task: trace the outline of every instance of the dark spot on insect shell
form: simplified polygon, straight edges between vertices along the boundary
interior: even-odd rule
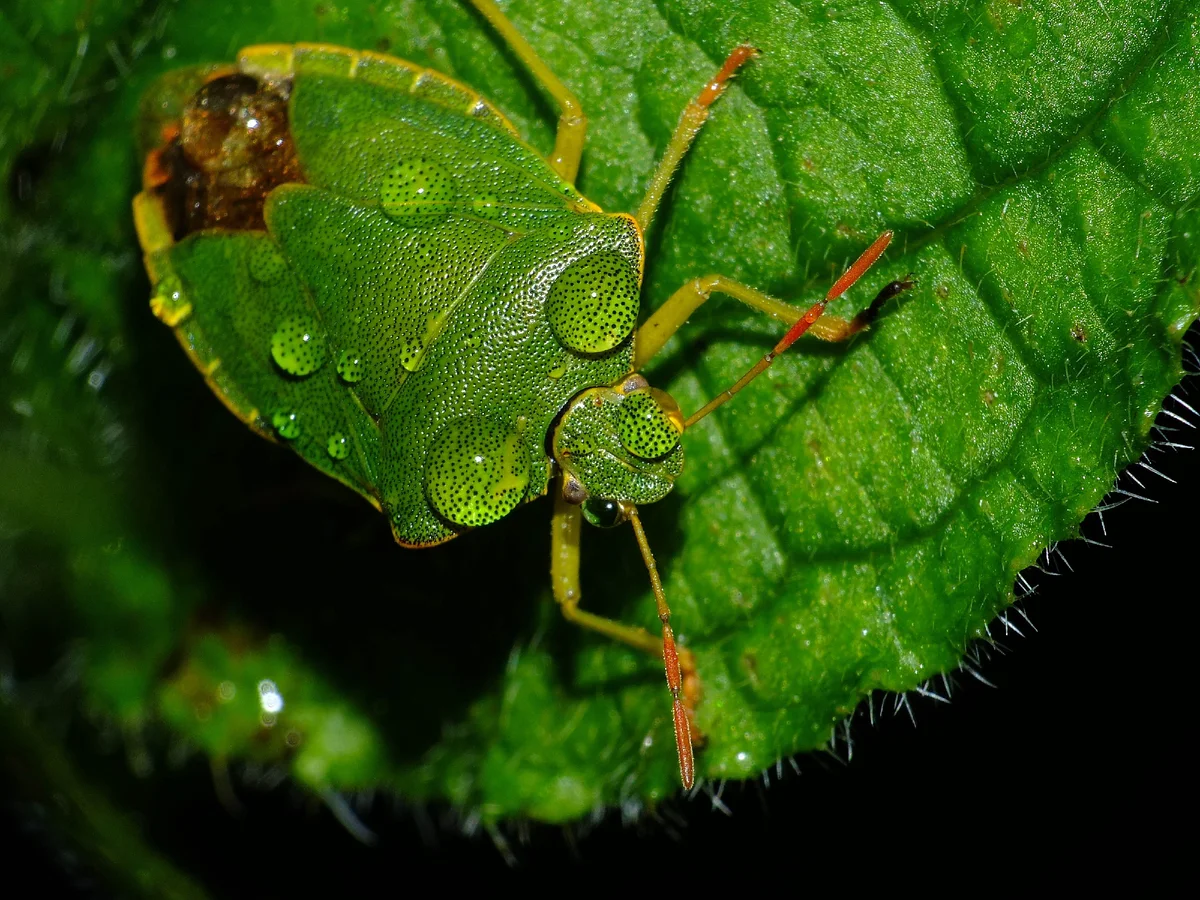
[[[279,184],[304,181],[294,149],[287,116],[287,98],[245,74],[233,74],[209,81],[188,101],[178,125],[178,135],[159,152],[158,165],[165,179],[156,190],[163,201],[165,213],[177,240],[197,230],[213,227],[241,230],[264,230],[262,211],[266,195]]]

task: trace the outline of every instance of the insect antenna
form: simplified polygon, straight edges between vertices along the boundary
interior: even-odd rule
[[[860,256],[833,285],[822,300],[812,306],[788,331],[776,345],[732,386],[712,399],[703,407],[685,420],[685,428],[689,428],[713,411],[723,405],[768,368],[777,356],[784,352],[810,328],[822,315],[828,303],[840,297],[873,265],[886,249],[892,240],[893,232],[889,230],[882,233]],[[884,288],[862,315],[870,318],[886,300],[911,286],[911,282],[904,280],[891,283]]]
[[[662,629],[664,666],[668,685],[673,701],[673,719],[681,779],[684,788],[689,790],[693,787],[695,767],[689,714],[685,702],[683,681],[678,650],[670,623],[670,612],[652,551],[649,546],[637,509],[631,504],[626,504],[624,511],[633,527],[642,557],[648,571]]]

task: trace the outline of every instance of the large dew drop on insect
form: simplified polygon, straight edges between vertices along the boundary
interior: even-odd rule
[[[552,330],[563,346],[578,353],[595,354],[606,352],[618,346],[630,335],[637,321],[639,294],[638,275],[627,259],[616,253],[601,251],[575,261],[558,276],[547,297],[547,313]]]
[[[623,446],[632,454],[642,459],[653,460],[663,458],[678,445],[682,429],[682,417],[678,415],[678,409],[668,395],[651,389],[630,394],[622,403],[618,421],[619,435]]]
[[[270,346],[272,358],[283,371],[290,375],[301,377],[310,375],[319,369],[325,360],[326,352],[324,340],[314,319],[307,316],[297,316],[282,321],[273,334]]]
[[[518,435],[494,422],[477,417],[469,417],[456,420],[444,428],[433,441],[428,451],[424,471],[426,494],[434,509],[445,519],[460,526],[481,526],[499,520],[517,506],[524,498],[530,479],[528,455]]]
[[[450,174],[438,164],[424,158],[419,157],[398,163],[382,180],[380,190],[380,203],[384,213],[399,224],[419,225],[443,216],[448,212],[449,205],[457,199],[457,192]]]

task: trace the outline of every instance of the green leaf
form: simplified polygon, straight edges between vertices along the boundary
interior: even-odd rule
[[[887,281],[911,271],[919,284],[849,347],[802,344],[686,439],[687,469],[675,493],[644,515],[682,640],[696,652],[702,684],[700,773],[706,779],[749,777],[787,755],[818,748],[871,691],[909,691],[950,670],[1012,600],[1013,579],[1050,544],[1068,538],[1148,445],[1163,399],[1181,377],[1181,338],[1199,313],[1200,14],[1195,3],[1125,2],[1097,17],[1091,3],[796,3],[626,0],[601,4],[516,0],[505,7],[542,56],[579,94],[592,122],[580,187],[605,208],[632,209],[681,109],[734,45],[749,41],[763,51],[716,107],[648,239],[647,309],[689,278],[716,271],[805,305],[884,227],[898,232],[884,264],[833,311],[849,315]],[[13,632],[39,635],[21,650],[30,667],[54,658],[53,633],[86,647],[80,693],[89,711],[149,740],[182,737],[211,758],[278,762],[316,793],[374,787],[453,804],[491,821],[520,816],[567,822],[604,805],[638,809],[678,790],[667,697],[659,663],[562,624],[548,597],[547,503],[537,503],[449,545],[418,553],[391,546],[385,522],[345,491],[244,430],[205,389],[166,330],[151,320],[127,205],[138,184],[134,137],[138,98],[157,73],[182,65],[223,61],[251,42],[317,40],[391,52],[457,75],[497,103],[542,151],[552,146],[554,111],[479,18],[455,1],[301,6],[187,0],[149,13],[23,6],[0,21],[18,79],[0,81],[0,112],[24,123],[0,148],[7,184],[39,176],[4,215],[0,355],[14,374],[0,385],[0,461],[22,476],[0,484],[5,553],[37,553],[57,575],[6,579],[0,607]],[[646,374],[691,410],[730,384],[778,338],[778,325],[719,297],[699,312]],[[653,627],[655,608],[630,534],[588,532],[584,556],[585,607]]]

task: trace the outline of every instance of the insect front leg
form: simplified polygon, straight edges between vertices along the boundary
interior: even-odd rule
[[[540,58],[534,49],[493,0],[469,0],[512,50],[531,75],[537,80],[560,108],[560,114],[554,150],[547,161],[564,180],[574,185],[578,171],[586,135],[587,119],[578,99]]]
[[[660,618],[664,626],[664,637],[656,636],[642,628],[621,623],[580,609],[581,593],[579,576],[582,515],[580,507],[566,502],[559,491],[555,491],[555,507],[552,522],[551,558],[551,578],[553,595],[566,619],[661,659],[666,663],[668,683],[675,701],[674,725],[679,753],[681,777],[685,787],[691,788],[694,777],[694,762],[692,758],[692,740],[699,737],[692,723],[694,709],[699,696],[699,680],[693,655],[689,650],[677,647],[670,632],[669,617],[655,567],[635,512],[633,516],[639,544],[650,571]]]

